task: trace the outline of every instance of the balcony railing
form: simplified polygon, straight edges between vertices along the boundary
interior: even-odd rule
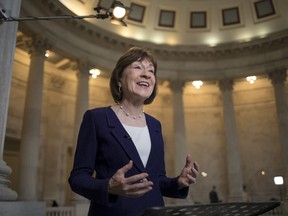
[[[75,208],[73,207],[47,207],[46,210],[46,216],[78,216],[76,215],[75,214]],[[263,214],[263,216],[284,216],[284,206],[283,204],[278,207],[268,212]]]
[[[47,207],[46,210],[46,216],[75,216],[75,208],[73,207]]]

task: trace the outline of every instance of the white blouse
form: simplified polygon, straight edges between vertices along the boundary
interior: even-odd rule
[[[149,131],[147,125],[145,127],[141,127],[131,126],[123,124],[123,125],[125,129],[128,133],[132,139],[133,142],[136,148],[144,166],[145,168],[148,160],[151,148],[151,143]]]

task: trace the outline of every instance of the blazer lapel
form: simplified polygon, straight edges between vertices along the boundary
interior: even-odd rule
[[[128,157],[133,161],[133,165],[137,168],[140,173],[145,172],[145,169],[142,162],[137,150],[132,140],[132,139],[124,128],[119,120],[116,115],[110,107],[109,109],[106,116],[107,116],[107,120],[108,126],[112,135],[118,142],[122,147],[125,152],[126,152]]]
[[[162,149],[160,144],[164,143],[163,142],[161,137],[161,133],[160,128],[156,127],[156,124],[153,123],[153,119],[148,115],[146,115],[146,120],[150,136],[151,142],[151,149],[149,157],[147,162],[146,169],[149,169],[150,166],[155,166],[152,164],[160,162],[159,161],[159,154],[158,156],[159,150],[161,150]],[[160,141],[159,139],[159,135],[161,139]]]

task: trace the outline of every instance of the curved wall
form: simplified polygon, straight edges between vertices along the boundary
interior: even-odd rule
[[[272,197],[277,197],[278,192],[271,180],[273,176],[282,174],[281,156],[281,147],[278,140],[277,122],[274,98],[272,85],[267,78],[257,79],[254,85],[250,85],[246,80],[236,81],[234,88],[234,103],[243,176],[243,180],[252,196],[254,201],[266,201]],[[39,197],[44,200],[56,199],[61,205],[69,202],[70,192],[67,181],[73,157],[74,140],[73,140],[77,82],[74,70],[67,73],[57,69],[53,64],[46,62],[43,95],[43,105],[42,113],[40,155],[38,167],[39,167]],[[190,196],[193,202],[209,203],[208,193],[212,185],[217,185],[219,195],[223,201],[228,200],[226,157],[226,148],[224,132],[223,111],[221,95],[217,83],[211,83],[198,90],[186,83],[183,94],[186,135],[188,150],[201,165],[201,172],[207,172],[207,177],[200,176],[196,187],[191,187]],[[25,94],[29,63],[29,55],[17,48],[15,55],[15,59],[11,89],[6,137],[21,140],[21,133]],[[159,119],[162,124],[166,152],[165,152],[167,171],[168,175],[174,176],[175,150],[173,122],[173,95],[168,85],[164,83],[159,85],[159,93],[153,104],[146,106],[144,111]],[[89,107],[108,106],[114,103],[109,92],[108,78],[89,79]],[[5,143],[5,159],[13,165],[12,169],[17,171],[17,152],[13,151],[11,143]],[[17,185],[17,172],[12,174],[13,188]],[[262,169],[267,172],[267,176],[262,176],[257,173]],[[175,200],[167,200],[167,203],[173,203]],[[256,184],[259,180],[262,184]]]

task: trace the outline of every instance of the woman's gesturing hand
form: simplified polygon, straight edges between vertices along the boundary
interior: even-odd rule
[[[192,158],[190,154],[186,157],[186,163],[184,168],[183,168],[178,180],[178,184],[179,188],[187,187],[191,184],[196,183],[196,178],[197,180],[199,170],[199,166],[197,162],[192,162]]]
[[[129,163],[117,170],[117,172],[113,175],[109,181],[108,186],[108,190],[110,194],[121,195],[121,196],[132,197],[139,197],[143,195],[152,189],[153,183],[152,181],[148,181],[147,179],[148,175],[147,173],[142,173],[132,176],[126,178],[125,175],[132,167],[134,162],[130,161],[129,162]]]

